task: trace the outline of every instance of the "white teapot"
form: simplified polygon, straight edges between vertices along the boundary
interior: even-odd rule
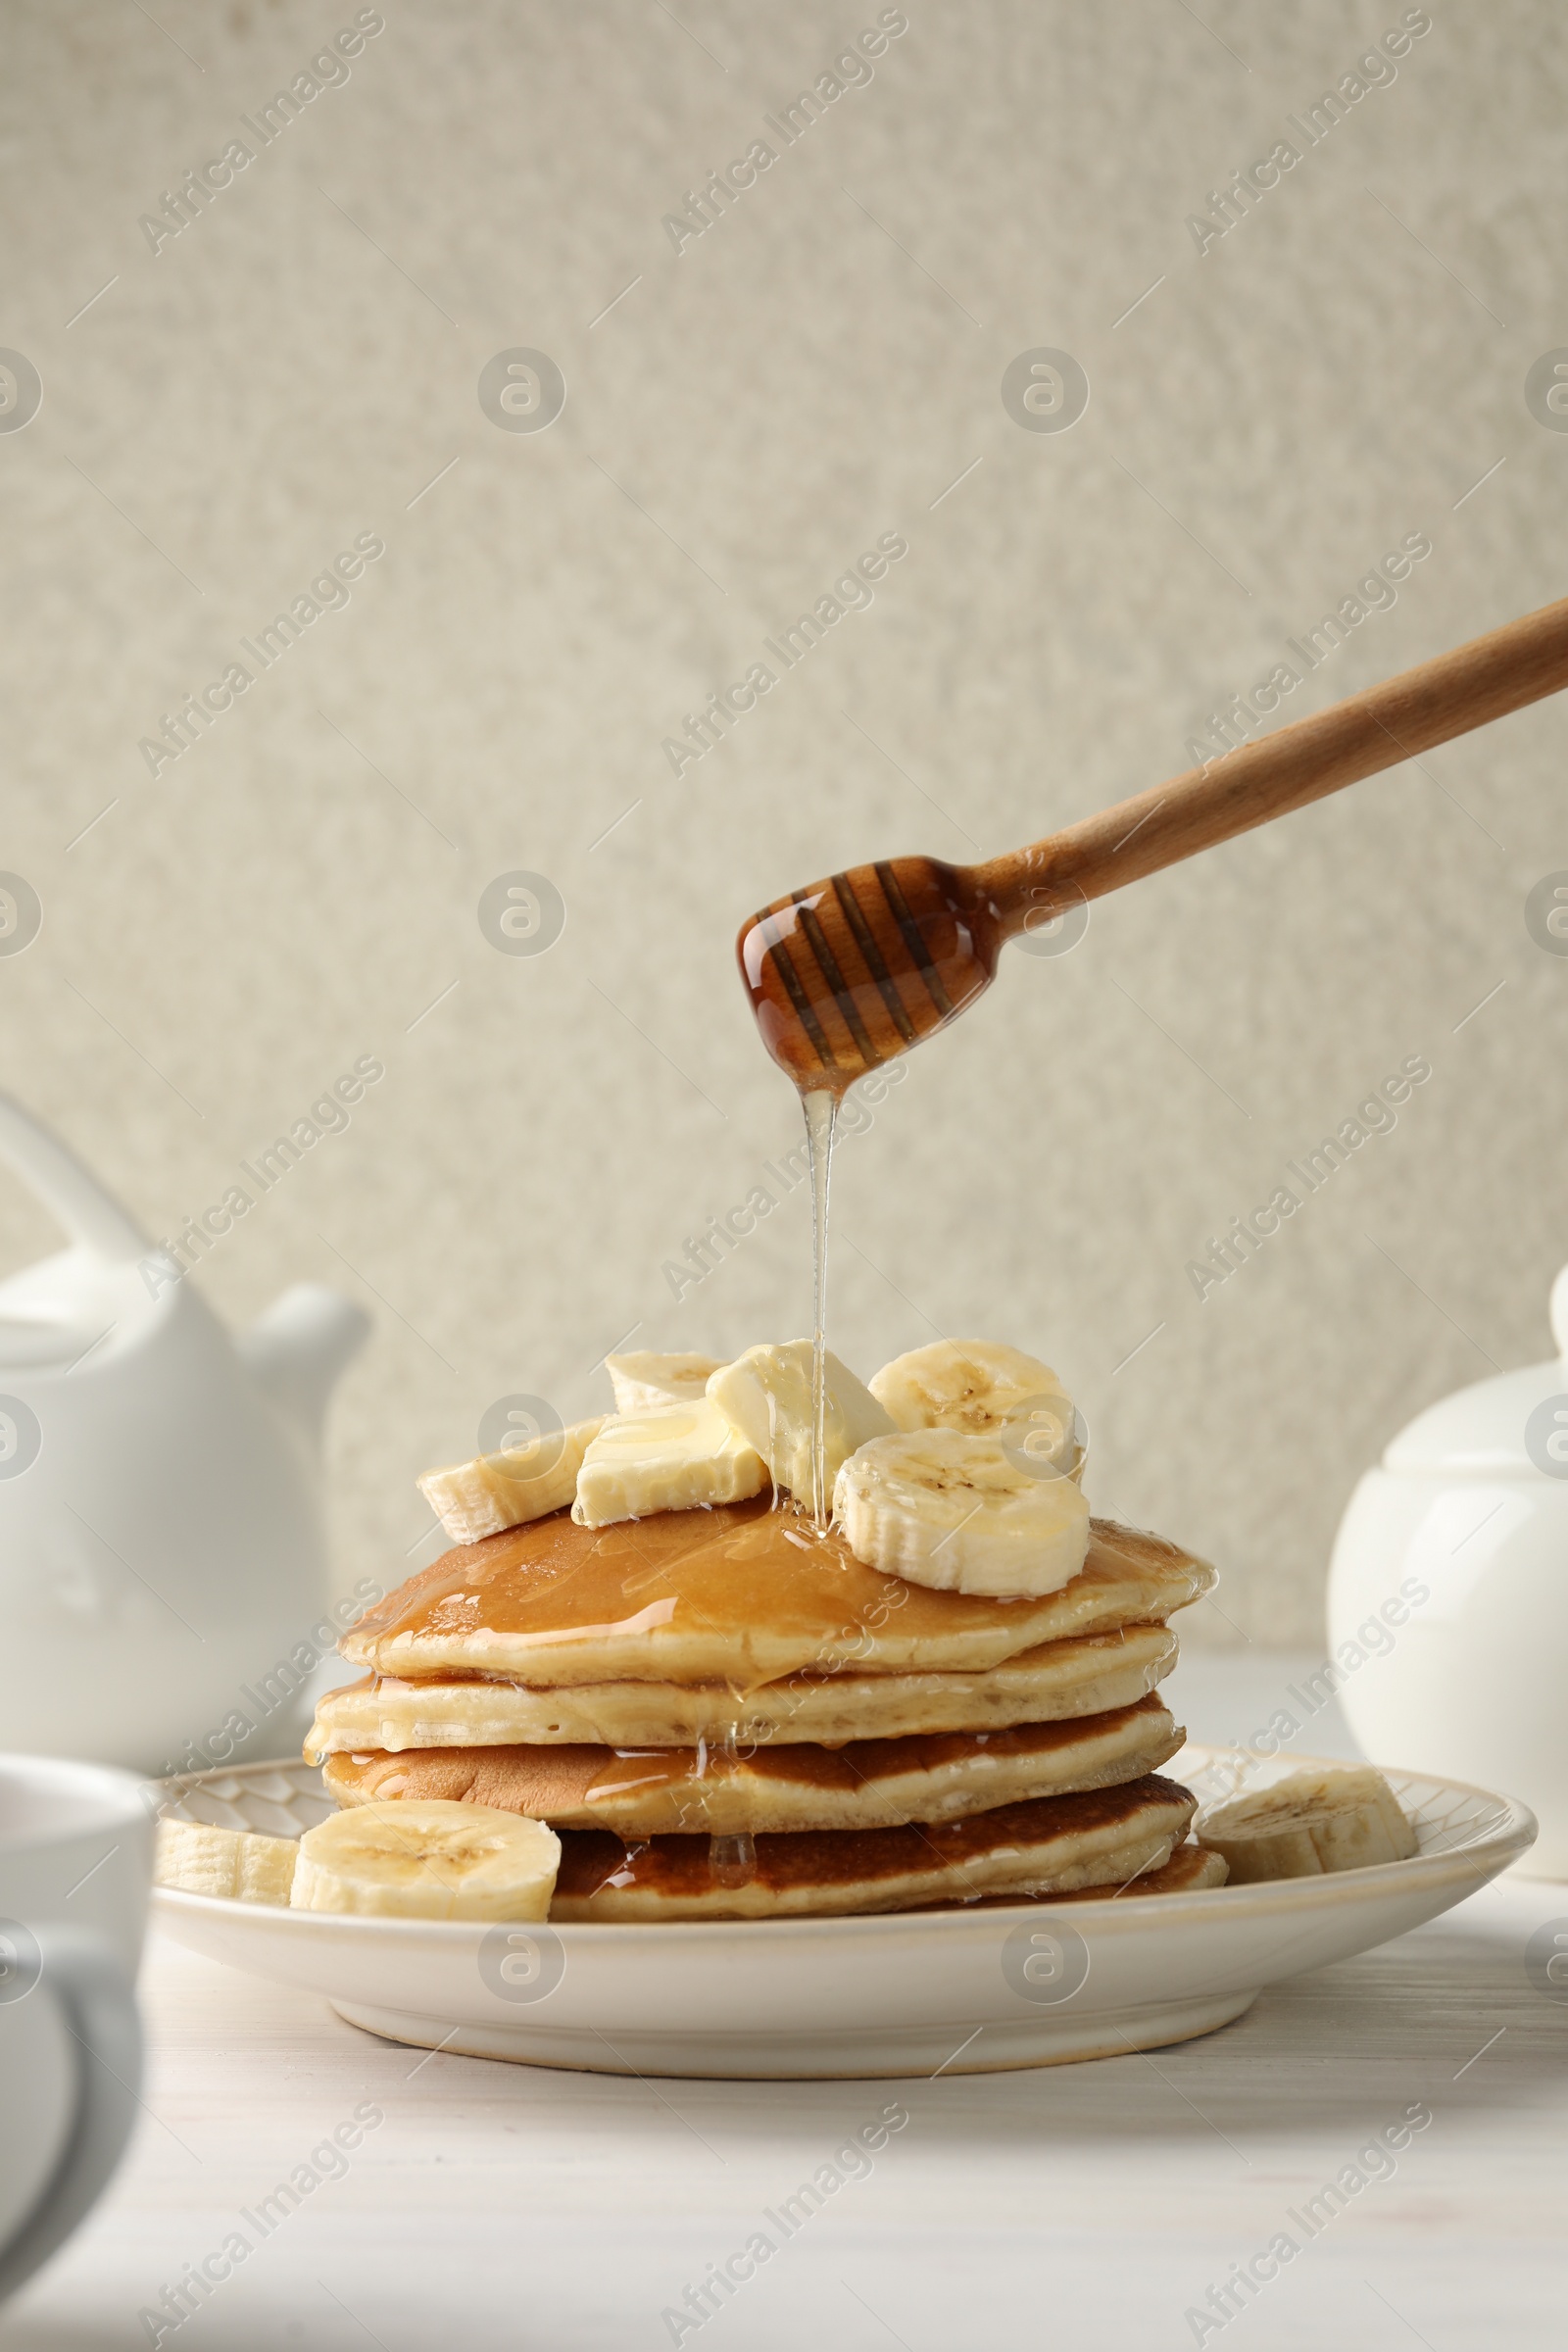
[[[319,1432],[332,1384],[370,1327],[363,1311],[320,1285],[294,1285],[237,1340],[68,1149],[11,1099],[0,1094],[0,1154],[28,1182],[73,1239],[70,1248],[0,1283],[0,1746],[168,1772],[289,1746],[311,1656],[332,1646],[320,1635],[329,1595],[318,1480]]]
[[[1481,1784],[1524,1799],[1540,1817],[1540,1840],[1518,1869],[1536,1878],[1568,1878],[1568,1712],[1562,1690],[1568,1659],[1568,1274],[1564,1268],[1551,1292],[1551,1321],[1559,1358],[1485,1380],[1422,1411],[1387,1447],[1381,1466],[1361,1478],[1335,1540],[1328,1593],[1329,1630],[1341,1702],[1360,1745],[1376,1760]]]

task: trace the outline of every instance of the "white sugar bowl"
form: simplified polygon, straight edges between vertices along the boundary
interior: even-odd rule
[[[1552,1286],[1551,1322],[1559,1357],[1477,1383],[1423,1411],[1389,1445],[1381,1465],[1360,1480],[1339,1528],[1330,1571],[1327,1618],[1338,1694],[1356,1739],[1373,1759],[1495,1788],[1525,1800],[1539,1816],[1541,1838],[1518,1869],[1541,1879],[1568,1876],[1568,1276],[1566,1267]]]

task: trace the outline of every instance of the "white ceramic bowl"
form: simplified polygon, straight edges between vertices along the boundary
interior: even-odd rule
[[[1520,1866],[1528,1876],[1568,1879],[1568,1708],[1564,1705],[1563,1663],[1568,1657],[1568,1492],[1522,1480],[1381,1470],[1363,1476],[1345,1514],[1333,1555],[1329,1602],[1330,1659],[1338,1664],[1368,1648],[1366,1636],[1390,1598],[1407,1584],[1428,1594],[1396,1629],[1386,1656],[1370,1655],[1345,1672],[1337,1693],[1356,1740],[1370,1755],[1396,1754],[1425,1770],[1462,1775],[1519,1789],[1540,1818],[1540,1841]]]
[[[1408,1774],[1390,1774],[1421,1841],[1413,1859],[1332,1877],[1143,1898],[770,1922],[508,1927],[334,1916],[155,1890],[155,1919],[169,1935],[208,1956],[323,1995],[347,2021],[398,2041],[473,2055],[618,2074],[781,2079],[900,2077],[1035,2066],[1152,2048],[1206,2033],[1244,2014],[1265,1984],[1372,1947],[1452,1907],[1527,1848],[1536,1827],[1524,1806],[1477,1788]],[[294,1835],[334,1809],[311,1767],[280,1763],[169,1785],[175,1809],[196,1818]],[[1284,1771],[1235,1750],[1189,1747],[1168,1769],[1209,1801]]]

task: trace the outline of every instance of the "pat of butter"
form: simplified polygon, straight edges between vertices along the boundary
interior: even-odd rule
[[[607,1356],[604,1363],[612,1383],[617,1414],[628,1415],[674,1402],[696,1401],[702,1397],[710,1375],[721,1368],[721,1359],[696,1353],[667,1353],[637,1351]]]
[[[760,1492],[767,1475],[760,1457],[711,1400],[703,1396],[693,1402],[668,1404],[607,1418],[585,1452],[577,1478],[572,1519],[581,1526],[599,1527],[655,1513],[745,1500]]]

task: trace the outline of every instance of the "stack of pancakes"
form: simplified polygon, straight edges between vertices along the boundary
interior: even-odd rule
[[[1044,1598],[992,1599],[913,1585],[866,1566],[782,1496],[584,1528],[564,1511],[453,1549],[371,1610],[340,1644],[369,1674],[322,1700],[307,1748],[340,1805],[394,1798],[466,1800],[546,1820],[561,1834],[563,1857],[551,1918],[563,1922],[875,1913],[928,1905],[1212,1884],[1224,1869],[1183,1844],[1196,1800],[1156,1771],[1185,1739],[1156,1690],[1178,1654],[1167,1618],[1210,1589],[1215,1572],[1166,1541],[1096,1520],[1083,1570]]]

